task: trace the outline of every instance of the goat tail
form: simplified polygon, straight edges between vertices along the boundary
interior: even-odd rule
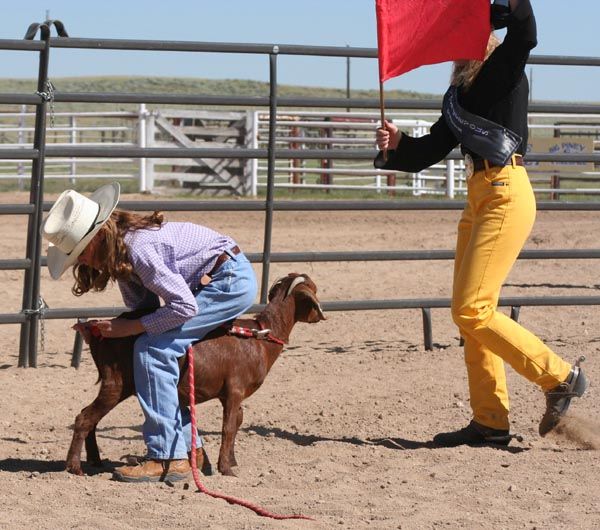
[[[230,504],[235,504],[249,509],[261,516],[279,520],[290,519],[297,519],[314,520],[313,518],[299,514],[286,515],[276,514],[271,512],[260,506],[239,498],[218,492],[209,490],[201,483],[197,466],[196,455],[196,436],[197,432],[196,425],[195,400],[194,367],[193,349],[190,345],[187,350],[188,364],[189,401],[191,420],[191,461],[192,473],[194,480],[199,492],[203,493],[212,497],[222,499],[226,501]]]

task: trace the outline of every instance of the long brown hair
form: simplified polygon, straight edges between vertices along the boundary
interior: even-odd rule
[[[101,257],[102,266],[101,270],[97,270],[84,264],[76,263],[73,267],[73,275],[76,281],[71,290],[75,296],[80,296],[89,291],[103,291],[106,287],[109,280],[130,280],[133,275],[133,268],[128,257],[124,239],[126,232],[141,229],[160,228],[164,221],[164,215],[160,212],[156,211],[148,215],[142,215],[121,210],[114,210],[110,217],[100,229],[97,235],[98,243],[95,252],[95,256]]]
[[[492,31],[491,33],[488,42],[484,59],[483,61],[475,60],[464,61],[458,62],[454,62],[453,69],[451,76],[451,85],[456,86],[461,86],[466,90],[468,90],[480,71],[485,61],[500,43],[500,41]]]

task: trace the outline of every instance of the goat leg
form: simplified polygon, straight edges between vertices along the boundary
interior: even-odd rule
[[[229,456],[229,461],[231,466],[235,468],[238,464],[235,455],[235,442],[237,434],[241,425],[243,421],[243,409],[241,404],[237,412],[236,424],[236,428],[234,433]]]
[[[94,429],[97,422],[94,417],[94,407],[95,401],[92,404],[82,410],[75,420],[73,437],[69,448],[66,460],[66,470],[76,475],[84,475],[83,471],[81,467],[81,451],[83,447],[84,441],[89,433]]]
[[[85,439],[85,443],[86,457],[87,463],[92,465],[96,467],[101,467],[102,465],[101,459],[96,437],[96,424],[90,431]]]
[[[90,433],[92,433],[93,442],[90,440],[91,447],[96,450],[92,454],[92,461],[100,462],[100,457],[97,445],[95,442],[95,428],[99,421],[118,404],[120,400],[113,390],[109,391],[102,387],[98,396],[89,406],[85,407],[75,419],[73,437],[68,452],[66,462],[66,470],[71,473],[78,475],[83,475],[83,471],[81,467],[81,452],[84,442]],[[90,446],[86,442],[86,449]]]
[[[240,405],[242,399],[241,395],[235,394],[229,394],[225,399],[221,400],[223,407],[222,438],[217,467],[222,474],[228,476],[236,476],[232,469],[231,457],[234,453],[234,444],[237,431]]]

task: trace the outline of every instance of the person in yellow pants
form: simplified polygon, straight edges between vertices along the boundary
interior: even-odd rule
[[[416,138],[402,133],[394,124],[387,121],[377,130],[376,139],[380,151],[373,164],[379,168],[417,172],[438,162],[459,144],[464,155],[467,178],[467,202],[459,222],[454,272],[452,315],[463,337],[473,419],[465,428],[436,435],[433,442],[441,446],[473,445],[489,443],[507,445],[511,439],[509,423],[509,402],[504,366],[505,361],[521,375],[539,386],[546,395],[546,409],[539,426],[540,435],[544,436],[556,427],[575,396],[582,397],[588,386],[588,381],[578,362],[573,366],[563,360],[532,333],[496,309],[502,285],[529,235],[535,219],[535,198],[523,162],[527,141],[527,109],[529,89],[524,69],[530,51],[536,44],[536,24],[529,0],[496,1],[492,9],[492,26],[507,27],[507,34],[501,44],[491,32],[486,60],[455,62],[451,87],[445,95],[441,118],[431,127],[428,135]]]

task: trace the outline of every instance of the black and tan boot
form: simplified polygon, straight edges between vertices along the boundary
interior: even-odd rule
[[[545,393],[546,399],[546,409],[539,425],[539,433],[542,437],[554,429],[559,424],[560,420],[566,413],[573,397],[582,397],[590,384],[579,364],[586,358],[582,356],[572,368],[566,380],[555,388]]]
[[[433,441],[438,447],[456,447],[462,445],[476,446],[481,445],[494,445],[507,446],[512,438],[508,430],[502,430],[490,428],[480,424],[473,420],[467,426],[459,430],[455,431],[440,433],[434,436]]]

